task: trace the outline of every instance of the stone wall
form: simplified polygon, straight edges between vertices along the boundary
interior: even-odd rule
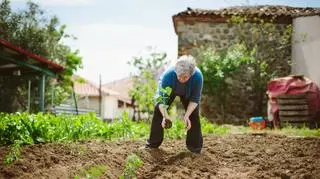
[[[176,25],[176,31],[178,35],[178,55],[180,56],[185,54],[196,55],[197,52],[200,46],[205,45],[210,45],[218,49],[226,48],[233,44],[235,44],[237,40],[236,36],[238,27],[234,24],[225,23],[207,22],[185,22],[179,21]],[[276,28],[280,31],[284,31],[286,24],[276,24]],[[252,24],[248,23],[243,25],[244,28],[248,29]],[[245,33],[250,39],[250,33],[249,31]]]
[[[223,23],[198,22],[177,22],[178,45],[178,55],[188,54],[195,55],[197,50],[201,45],[210,44],[219,49],[224,48],[230,46],[230,44],[235,43],[234,33],[235,31],[235,26],[231,24]]]

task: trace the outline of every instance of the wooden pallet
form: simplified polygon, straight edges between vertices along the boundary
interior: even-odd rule
[[[308,105],[307,96],[306,94],[297,94],[295,95],[281,95],[277,97],[277,103],[279,106],[279,117],[280,123],[286,122],[291,123],[306,123],[310,122],[311,118]]]

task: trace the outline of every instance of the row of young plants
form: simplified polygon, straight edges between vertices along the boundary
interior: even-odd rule
[[[127,115],[124,115],[123,118],[112,123],[106,123],[96,118],[94,114],[90,114],[75,116],[60,115],[56,116],[55,115],[38,113],[39,114],[32,114],[22,113],[10,114],[0,113],[0,145],[9,145],[14,143],[19,140],[22,145],[53,142],[72,141],[90,138],[99,137],[104,138],[109,140],[117,138],[136,137],[143,136],[142,131],[146,130],[138,130],[138,128],[147,128],[147,124],[137,124],[135,125],[129,120]]]
[[[39,114],[16,113],[14,114],[0,113],[0,145],[9,145],[14,144],[16,140],[23,145],[54,142],[73,141],[94,138],[102,138],[107,140],[120,139],[134,139],[147,137],[150,129],[150,124],[147,122],[133,122],[129,117],[127,113],[123,114],[122,118],[113,121],[109,123],[103,121],[99,119],[93,114],[88,114],[75,116],[69,115],[57,115],[38,113]],[[182,120],[174,120],[172,128],[166,130],[165,135],[169,138],[182,138],[185,134],[185,127]],[[228,128],[211,124],[206,119],[201,118],[203,133],[205,134],[212,133],[223,134],[227,133]]]
[[[15,144],[25,145],[32,144],[58,142],[84,140],[84,139],[101,138],[106,140],[127,139],[135,139],[148,137],[150,130],[150,122],[133,122],[129,117],[127,113],[124,113],[122,117],[109,123],[103,121],[99,119],[92,113],[77,116],[71,115],[56,115],[39,113],[37,114],[17,113],[13,114],[4,113],[0,113],[0,146]],[[202,117],[201,120],[202,131],[204,135],[209,134],[214,134],[223,135],[231,131],[229,127],[216,125],[209,122],[209,121]],[[185,137],[186,132],[184,124],[182,120],[173,120],[173,127],[165,130],[165,138],[179,139]],[[298,129],[291,127],[286,127],[281,130],[281,132],[305,136],[320,136],[319,134],[320,130]]]
[[[129,117],[127,113],[124,113],[122,117],[109,123],[103,121],[99,119],[92,113],[77,116],[73,115],[57,115],[38,113],[39,114],[18,113],[12,114],[4,113],[0,113],[0,146],[12,145],[11,152],[5,157],[5,163],[9,164],[16,160],[20,157],[20,150],[21,146],[26,145],[42,143],[62,142],[73,141],[97,138],[101,138],[106,140],[125,139],[132,139],[145,138],[149,135],[150,125],[148,122],[133,122]],[[170,138],[183,138],[186,134],[184,125],[182,120],[174,120],[173,125],[171,129],[166,130],[165,137]],[[229,128],[214,125],[210,123],[205,119],[201,117],[201,123],[204,135],[205,134],[215,133],[220,135],[228,132]]]

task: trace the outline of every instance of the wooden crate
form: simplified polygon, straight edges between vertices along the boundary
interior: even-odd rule
[[[282,122],[295,123],[306,123],[310,122],[311,118],[308,105],[307,96],[306,94],[297,94],[295,95],[281,95],[277,97],[277,103],[279,106],[279,117],[280,123]]]

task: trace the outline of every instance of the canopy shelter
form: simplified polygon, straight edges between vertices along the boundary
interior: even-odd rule
[[[37,86],[39,93],[35,99],[39,102],[39,110],[44,111],[45,101],[45,81],[46,77],[50,77],[57,78],[59,73],[61,73],[64,69],[63,67],[43,57],[34,54],[28,51],[16,46],[5,40],[1,39],[0,38],[0,111],[9,112],[14,112],[12,111],[8,111],[6,106],[9,106],[8,101],[12,102],[16,100],[7,95],[15,95],[13,91],[18,91],[19,82],[24,84],[24,85],[28,86],[28,104],[30,104],[31,82],[38,81]],[[6,98],[11,100],[1,100]]]

